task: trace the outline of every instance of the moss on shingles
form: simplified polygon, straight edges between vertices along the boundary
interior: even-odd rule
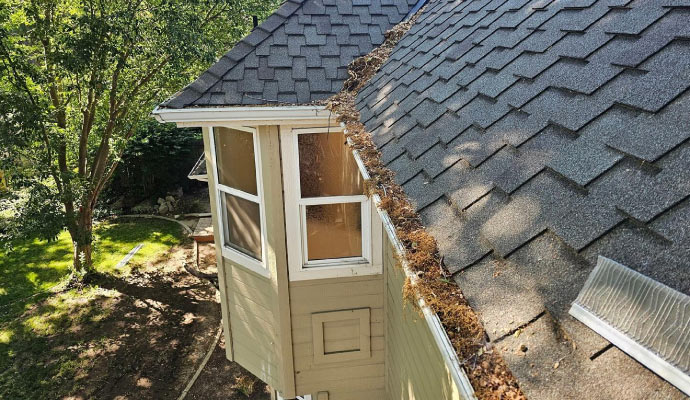
[[[525,399],[524,395],[520,389],[518,383],[497,351],[492,350],[485,340],[486,336],[478,316],[471,308],[457,285],[447,278],[435,239],[427,232],[411,202],[402,189],[394,180],[394,173],[383,164],[380,153],[360,120],[360,115],[355,106],[356,93],[372,78],[390,55],[395,46],[423,11],[423,9],[411,18],[397,25],[387,32],[385,42],[370,53],[354,60],[348,67],[350,77],[346,80],[342,91],[328,100],[326,107],[337,115],[337,120],[345,125],[345,133],[352,148],[358,152],[371,177],[366,186],[369,195],[377,194],[381,199],[379,207],[387,212],[404,247],[404,256],[413,274],[417,275],[414,285],[407,279],[403,289],[403,296],[409,300],[419,295],[439,317],[460,359],[464,364],[476,394],[481,399]]]

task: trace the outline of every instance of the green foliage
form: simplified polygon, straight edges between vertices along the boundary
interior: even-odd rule
[[[189,172],[203,151],[203,145],[200,129],[182,129],[170,124],[161,125],[153,121],[146,121],[130,141],[123,153],[121,166],[117,169],[109,186],[104,193],[103,199],[107,202],[111,202],[123,197],[125,207],[130,207],[145,199],[153,196],[161,197],[179,187],[186,189],[195,182],[186,178]]]
[[[32,196],[46,195],[44,200],[35,199],[30,211],[55,206],[55,198],[59,199],[63,225],[67,228],[80,253],[84,251],[86,267],[90,267],[91,220],[99,197],[114,173],[130,140],[153,107],[194,78],[215,59],[249,31],[252,15],[266,16],[277,4],[274,0],[0,0],[0,168],[21,180],[24,187],[45,186],[31,191]],[[45,238],[55,234],[55,225],[46,224]],[[17,214],[24,218],[40,216],[36,211]],[[41,225],[23,221],[17,225],[35,228]],[[79,259],[75,258],[75,267],[81,266]]]
[[[44,240],[55,240],[60,233],[64,230],[65,223],[61,205],[58,193],[53,187],[38,182],[28,188],[28,196],[6,203],[8,207],[13,207],[13,212],[16,218],[9,219],[4,227],[4,233],[0,233],[0,238],[6,237],[6,244],[9,244],[8,240],[15,238],[32,237],[37,237]]]

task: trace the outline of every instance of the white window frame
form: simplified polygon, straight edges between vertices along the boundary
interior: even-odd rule
[[[223,256],[237,264],[265,277],[269,277],[269,271],[267,267],[266,260],[267,253],[266,248],[266,231],[265,210],[263,198],[263,188],[261,164],[260,139],[257,129],[250,127],[241,127],[233,126],[218,125],[209,128],[211,158],[216,194],[216,207],[221,229],[220,235],[220,240]],[[215,128],[227,128],[252,133],[253,141],[257,187],[257,195],[253,195],[227,186],[220,183],[218,179],[218,167],[215,142]],[[258,204],[260,213],[261,245],[261,260],[256,259],[232,247],[226,245],[225,237],[227,228],[228,228],[225,208],[223,204],[224,198],[224,194],[229,194]]]
[[[301,198],[298,139],[299,134],[308,134],[334,132],[343,132],[341,127],[325,127],[307,128],[282,126],[281,131],[281,145],[284,181],[286,229],[287,234],[289,277],[291,281],[382,274],[382,252],[381,248],[382,230],[381,222],[371,201],[366,195]],[[362,256],[309,261],[306,231],[306,206],[333,204],[339,203],[361,203]]]

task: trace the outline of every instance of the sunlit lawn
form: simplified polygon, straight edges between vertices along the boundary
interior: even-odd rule
[[[57,388],[69,391],[75,383],[75,374],[87,367],[90,358],[82,356],[88,352],[96,355],[100,348],[108,345],[99,335],[98,323],[112,312],[119,292],[94,286],[79,290],[63,291],[57,294],[47,294],[68,276],[71,262],[71,246],[69,235],[65,232],[55,241],[49,242],[36,240],[16,243],[12,252],[0,251],[0,398],[55,398]],[[131,260],[131,265],[143,264],[158,257],[183,240],[183,232],[178,224],[160,220],[138,219],[101,223],[96,228],[98,238],[93,261],[99,272],[123,277],[131,271],[129,267],[115,269],[116,264],[139,243],[145,244]]]
[[[72,249],[69,235],[65,230],[56,240],[51,242],[39,240],[27,241],[14,244],[14,250],[7,252],[0,249],[0,322],[6,319],[8,305],[29,296],[50,290],[69,274],[69,267],[72,262]],[[94,264],[99,272],[120,275],[129,273],[129,265],[139,264],[167,250],[182,239],[182,232],[180,226],[171,222],[152,219],[137,219],[101,223],[95,228],[96,240]],[[127,266],[116,270],[115,267],[125,255],[140,243],[144,244]],[[13,304],[14,311],[21,311],[25,304],[21,305],[20,310]]]

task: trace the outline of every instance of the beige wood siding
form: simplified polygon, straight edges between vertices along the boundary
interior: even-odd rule
[[[385,330],[386,344],[386,399],[395,400],[417,400],[460,399],[459,391],[448,370],[429,327],[418,309],[402,300],[402,288],[405,280],[404,273],[393,256],[394,251],[387,237],[384,237],[384,274],[386,290],[385,302],[386,316]]]
[[[281,176],[280,169],[279,136],[277,126],[261,126],[256,133],[261,137],[260,148],[263,186],[264,190],[264,209],[266,221],[266,264],[270,274],[268,278],[258,274],[221,256],[220,235],[215,235],[221,293],[223,318],[226,338],[228,359],[236,361],[263,381],[290,397],[294,396],[294,376],[293,372],[289,306]],[[213,167],[209,151],[208,129],[204,129],[204,139],[208,162],[209,182],[214,230],[219,233],[222,226],[216,209]]]
[[[383,282],[382,274],[359,277],[298,281],[290,282],[290,300],[292,320],[292,333],[296,388],[297,394],[315,394],[320,391],[328,391],[330,400],[343,400],[384,399],[384,343]],[[370,307],[371,357],[364,359],[329,363],[315,364],[314,359],[312,324],[312,313],[351,309]]]
[[[225,259],[224,264],[228,286],[228,291],[226,296],[229,307],[230,323],[232,334],[234,358],[237,362],[269,385],[276,387],[280,384],[280,359],[277,351],[278,335],[275,316],[271,308],[275,296],[270,280],[254,273]]]

